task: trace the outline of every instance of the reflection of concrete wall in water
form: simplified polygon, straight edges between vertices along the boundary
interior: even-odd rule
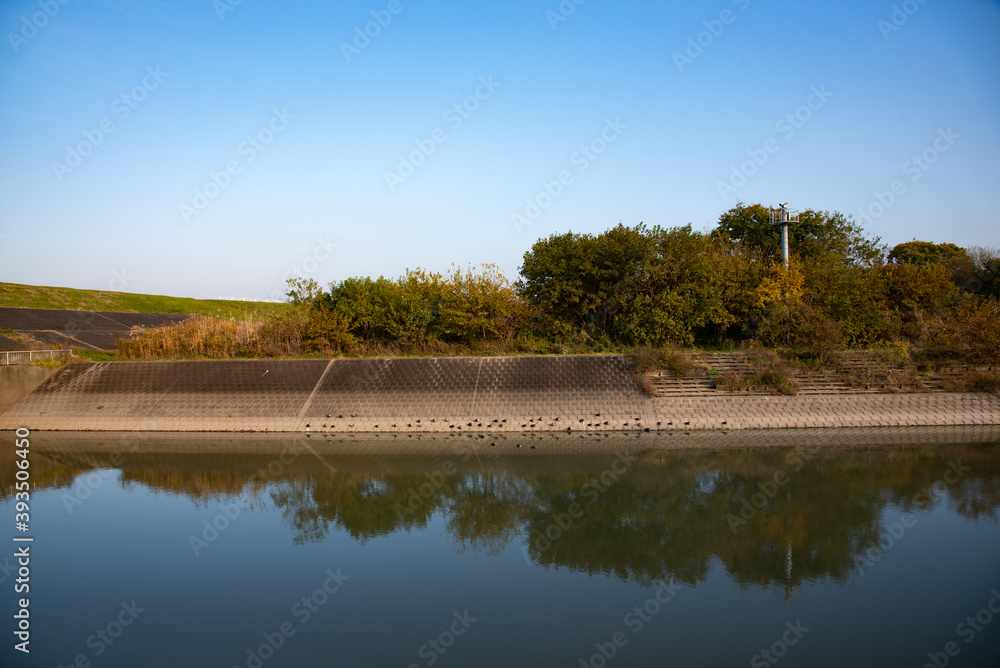
[[[669,578],[690,583],[702,581],[718,559],[735,582],[789,591],[817,578],[845,579],[858,572],[861,557],[885,539],[885,511],[893,509],[918,515],[944,504],[967,520],[990,521],[1000,508],[1000,452],[993,445],[1000,435],[996,426],[959,428],[832,430],[771,432],[785,447],[771,447],[765,434],[685,434],[525,435],[481,439],[476,436],[309,435],[154,434],[136,445],[127,434],[38,433],[33,437],[33,465],[50,459],[77,476],[68,493],[96,479],[94,469],[120,468],[122,483],[185,496],[209,507],[246,500],[248,515],[260,504],[280,510],[290,538],[318,543],[339,527],[360,540],[420,526],[441,512],[450,538],[468,549],[497,551],[516,546],[526,537],[529,562],[647,582]],[[777,470],[789,474],[781,492],[762,500],[766,510],[735,532],[724,518],[775,477]],[[626,451],[632,463],[599,492],[588,492]],[[799,469],[788,467],[790,448],[804,449],[817,447]],[[43,488],[68,486],[65,475],[59,483],[46,476]],[[957,465],[965,472],[959,478],[944,478]],[[275,461],[283,465],[266,473]],[[704,447],[683,448],[685,442]]]

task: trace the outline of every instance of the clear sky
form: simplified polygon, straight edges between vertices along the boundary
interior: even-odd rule
[[[409,267],[445,271],[453,263],[495,263],[512,279],[533,241],[557,232],[599,232],[619,223],[709,228],[738,200],[844,212],[890,244],[916,239],[1000,247],[997,195],[1000,172],[1000,4],[995,0],[846,0],[828,3],[750,0],[675,2],[623,0],[513,0],[490,2],[407,0],[185,0],[2,0],[0,9],[0,281],[200,297],[263,298],[276,295],[296,270],[325,284],[354,275],[399,276]]]

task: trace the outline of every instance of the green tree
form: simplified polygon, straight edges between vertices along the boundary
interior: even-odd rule
[[[471,266],[464,271],[458,267],[454,267],[452,272],[442,284],[440,309],[441,331],[464,342],[495,337],[510,338],[516,335],[521,320],[522,304],[513,284],[504,277],[495,265],[483,265],[477,273]]]
[[[838,212],[806,210],[800,213],[800,222],[789,227],[789,241],[792,252],[804,258],[816,257],[829,253],[836,255],[846,262],[863,266],[870,266],[881,262],[884,256],[884,249],[879,238],[868,239],[860,225]],[[770,209],[760,204],[740,204],[721,215],[714,235],[744,242],[751,247],[759,250],[768,258],[780,257],[781,248],[781,235],[780,226],[771,224]]]
[[[914,241],[898,244],[892,249],[888,256],[889,261],[896,264],[915,264],[919,265],[936,264],[947,264],[952,261],[966,258],[967,253],[965,249],[951,243],[936,244],[931,242],[912,240]]]

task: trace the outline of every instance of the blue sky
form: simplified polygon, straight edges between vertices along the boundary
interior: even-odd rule
[[[453,263],[495,263],[512,279],[534,240],[564,231],[599,232],[620,222],[708,229],[738,200],[851,213],[890,245],[912,239],[1000,247],[996,196],[1000,162],[1000,4],[994,0],[811,3],[750,0],[699,2],[512,0],[501,4],[415,0],[313,1],[3,0],[0,14],[0,281],[200,297],[266,298],[281,292],[285,277],[299,272],[324,284],[355,275],[396,276],[415,266],[443,272]]]

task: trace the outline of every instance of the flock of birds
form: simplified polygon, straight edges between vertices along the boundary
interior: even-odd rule
[[[499,418],[485,422],[477,417],[471,421],[464,423],[464,427],[477,430],[488,429],[503,429],[507,427],[508,420]],[[578,426],[586,423],[584,427],[577,426],[577,430],[598,428],[611,426],[611,420],[601,420],[602,413],[594,413],[592,418],[588,423],[586,418],[578,418]],[[540,416],[536,418],[531,418],[519,427],[523,430],[530,430],[546,424],[550,428],[555,428],[561,417],[553,417],[549,422]],[[632,422],[627,421],[622,423],[622,427],[631,430],[652,431],[651,427],[642,425],[642,417],[634,417]],[[422,429],[427,428],[428,424],[419,419],[406,423],[406,428],[411,429],[415,428]],[[453,424],[449,418],[442,418],[442,423],[448,423],[449,430],[463,431],[463,425],[460,421]],[[331,422],[322,424],[322,429],[337,429],[337,423]],[[664,427],[663,421],[656,421],[657,432]],[[728,423],[727,419],[720,423],[720,429],[725,429]],[[574,430],[573,426],[566,426],[565,431],[571,434]],[[399,423],[391,423],[391,429],[400,429]],[[305,425],[306,432],[313,430],[310,422]],[[665,427],[674,427],[674,421],[667,421]],[[355,428],[355,423],[351,422],[346,425],[350,429]],[[358,413],[351,413],[350,419],[358,418]],[[338,415],[336,419],[341,420],[349,419],[342,415]],[[691,420],[682,422],[685,427],[690,426]],[[437,418],[432,418],[428,423],[437,423]],[[382,428],[379,424],[375,424],[373,428],[377,430]],[[327,419],[333,418],[332,414],[326,414]]]

